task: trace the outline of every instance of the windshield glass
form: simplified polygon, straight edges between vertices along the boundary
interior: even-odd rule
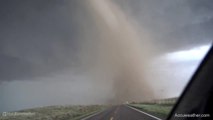
[[[22,0],[20,1],[4,0],[0,2],[0,31],[0,114],[0,119],[9,120],[15,117],[26,120],[38,118],[65,119],[82,119],[88,117],[87,119],[126,119],[125,114],[133,118],[131,119],[140,119],[141,115],[134,111],[141,111],[146,113],[150,117],[165,118],[180,95],[212,44],[213,4],[211,0],[199,1],[201,0],[130,0],[89,0],[85,1],[67,0],[42,0],[30,1]],[[89,116],[100,111],[99,118],[89,118]],[[106,115],[101,115],[107,111],[114,114]]]

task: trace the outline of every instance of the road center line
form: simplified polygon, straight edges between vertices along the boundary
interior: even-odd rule
[[[115,118],[111,117],[110,120],[113,120]]]

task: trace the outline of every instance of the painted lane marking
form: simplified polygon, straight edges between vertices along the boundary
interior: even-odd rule
[[[149,116],[157,120],[163,120],[159,118],[147,113],[132,107],[128,105],[124,105],[134,110]]]
[[[99,114],[105,110],[101,110],[101,111],[95,113],[86,117],[80,120],[86,120],[94,116]]]

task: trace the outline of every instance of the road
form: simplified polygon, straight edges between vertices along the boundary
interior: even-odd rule
[[[122,105],[118,106],[114,106],[107,109],[99,113],[97,113],[82,120],[162,120],[158,118],[142,111],[140,111],[134,108],[130,107],[126,105]]]

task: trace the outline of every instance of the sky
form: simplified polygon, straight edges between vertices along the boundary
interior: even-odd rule
[[[125,102],[127,100],[147,100],[144,98],[155,99],[173,97],[179,96],[181,92],[206,53],[211,45],[212,41],[213,23],[213,4],[211,0],[137,0],[102,0],[105,2],[99,2],[96,0],[81,1],[73,0],[1,0],[0,3],[0,105],[0,112],[18,110],[28,108],[51,105],[66,104],[100,104]],[[133,79],[140,79],[142,75],[143,79],[139,85],[137,81],[119,80],[124,78]],[[140,89],[125,89],[129,88],[145,88],[148,90]],[[146,91],[138,95],[139,90]],[[146,97],[148,93],[153,96]],[[125,92],[128,96],[124,96]]]

